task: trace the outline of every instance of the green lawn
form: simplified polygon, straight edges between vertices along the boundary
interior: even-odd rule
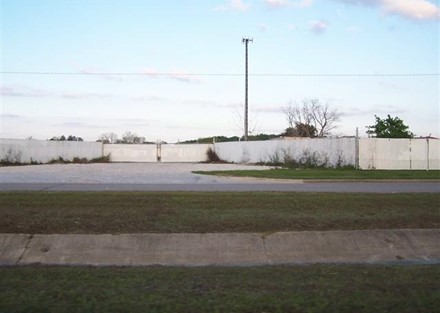
[[[23,267],[0,267],[0,312],[16,313],[21,312],[69,313],[74,312],[125,312],[129,313],[146,312],[181,313],[226,312],[230,313],[241,312],[335,312],[342,313],[385,312],[394,313],[438,312],[440,307],[440,290],[437,285],[440,280],[440,267],[435,265],[405,266],[339,265],[311,265],[309,266],[290,266],[231,268],[196,268],[152,267],[136,268],[50,267],[31,266]]]
[[[413,228],[438,228],[440,224],[439,204],[440,200],[440,193],[397,194],[313,193],[260,192],[246,193],[174,192],[89,192],[85,193],[67,192],[0,192],[0,229],[2,233],[38,233],[42,234],[59,233],[195,233],[218,232],[262,232],[322,230],[351,230]]]
[[[304,169],[278,168],[280,169],[262,170],[246,170],[224,171],[195,171],[196,174],[201,174],[223,176],[248,177],[282,179],[335,179],[358,180],[364,180],[368,179],[377,180],[391,179],[396,180],[409,180],[416,179],[421,180],[430,179],[440,180],[440,170],[434,170],[429,171],[419,170],[388,170],[364,170],[342,169]]]

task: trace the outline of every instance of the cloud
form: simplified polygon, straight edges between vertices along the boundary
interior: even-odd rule
[[[314,34],[319,35],[325,33],[325,32],[328,28],[328,24],[324,21],[320,20],[313,20],[315,21],[311,21],[310,24],[309,28]]]
[[[252,5],[244,2],[242,1],[244,0],[227,0],[225,4],[217,6],[215,9],[215,10],[220,11],[227,11],[231,10],[236,11],[247,11],[251,6]]]
[[[259,24],[258,26],[258,30],[261,32],[265,32],[267,29],[268,28],[266,24]]]
[[[116,75],[101,73],[101,71],[99,70],[95,70],[92,68],[88,68],[80,70],[80,73],[88,75],[98,76],[106,80],[115,81],[119,82],[123,81],[128,77],[121,75]]]
[[[282,7],[290,6],[290,1],[286,0],[264,0],[264,1],[267,6],[275,8]]]
[[[64,123],[54,124],[52,126],[60,127],[58,126],[65,127],[83,128],[85,127],[88,125],[82,122],[62,122]]]
[[[181,72],[175,72],[165,76],[166,78],[182,82],[191,83],[200,83],[201,81],[200,79],[194,76]]]
[[[3,119],[3,118],[14,119],[19,119],[23,118],[22,116],[14,114],[0,114],[0,118]]]
[[[76,99],[99,98],[108,98],[115,97],[114,95],[106,94],[93,93],[89,93],[75,92],[76,93],[68,92],[60,92],[50,91],[21,86],[17,86],[13,87],[9,86],[3,86],[0,90],[0,95],[4,96],[15,97],[27,97],[36,98],[34,97],[43,98],[55,98],[70,99],[74,100]]]
[[[18,88],[16,87],[2,86],[0,89],[0,95],[4,96],[17,97],[46,97],[50,95],[48,92],[40,89],[37,89],[25,87]]]
[[[155,70],[149,69],[142,71],[142,74],[146,75],[152,78],[163,78],[189,83],[199,83],[203,81],[194,75],[193,75],[180,71],[176,71],[169,73],[162,73]]]
[[[264,0],[264,2],[268,7],[273,8],[283,8],[288,7],[299,8],[303,8],[308,7],[312,5],[314,0],[301,0],[297,1],[287,0]]]
[[[288,24],[287,27],[289,30],[296,30],[299,28],[294,24]]]
[[[401,114],[406,112],[407,111],[399,107],[392,105],[377,105],[370,108],[366,108],[364,109],[357,107],[350,107],[346,110],[342,111],[340,115],[348,117],[351,116],[371,116],[383,114]]]
[[[261,113],[281,113],[283,112],[282,107],[278,106],[275,106],[268,105],[264,106],[259,106],[255,107],[255,111]]]
[[[360,31],[361,29],[359,27],[355,26],[350,26],[345,29],[349,32],[355,33]]]
[[[348,4],[358,5],[359,4],[372,7],[376,7],[380,8],[383,12],[387,14],[396,15],[406,19],[421,21],[436,20],[440,20],[440,10],[439,6],[427,0],[336,0]]]
[[[440,20],[440,10],[438,6],[425,0],[383,0],[384,4],[383,5],[385,12],[402,16],[402,17],[415,20]]]

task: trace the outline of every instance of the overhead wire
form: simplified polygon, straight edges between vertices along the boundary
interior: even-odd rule
[[[31,75],[76,76],[142,76],[146,77],[165,76],[213,76],[236,77],[240,77],[246,75],[243,73],[167,73],[146,73],[124,72],[60,72],[38,71],[0,71],[0,74],[11,75]],[[433,77],[440,76],[440,73],[249,73],[249,76],[260,77]]]

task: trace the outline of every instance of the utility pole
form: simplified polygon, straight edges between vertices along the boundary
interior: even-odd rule
[[[244,123],[244,140],[247,141],[248,139],[248,44],[249,42],[253,42],[253,39],[247,38],[243,38],[241,42],[245,44],[245,102]]]

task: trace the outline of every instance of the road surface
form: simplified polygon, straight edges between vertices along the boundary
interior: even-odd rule
[[[252,169],[265,170],[269,167],[228,164],[172,163],[111,163],[109,164],[65,164],[6,167],[0,168],[0,191],[142,191],[235,191],[239,192],[262,191],[307,192],[358,192],[381,193],[420,192],[440,192],[440,183],[435,181],[376,181],[319,181],[285,180],[222,177],[194,174],[193,171]]]

